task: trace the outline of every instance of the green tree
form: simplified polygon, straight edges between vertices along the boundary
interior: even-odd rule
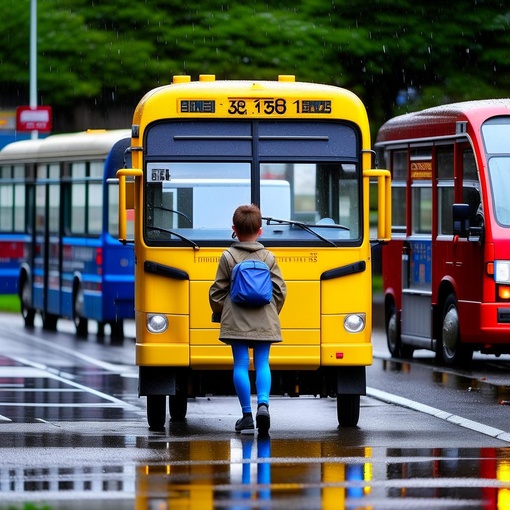
[[[158,85],[169,83],[173,75],[207,73],[230,79],[275,79],[278,74],[295,74],[298,80],[329,83],[349,88],[359,95],[367,106],[373,125],[377,126],[395,113],[450,101],[507,95],[510,70],[507,53],[510,41],[510,8],[500,0],[464,0],[436,3],[425,0],[321,0],[281,1],[275,6],[256,0],[228,3],[223,0],[196,0],[185,3],[175,0],[126,0],[120,3],[97,0],[38,0],[38,104],[48,104],[60,111],[59,119],[78,107],[104,111],[124,105],[131,111],[144,93]],[[28,103],[29,77],[29,3],[12,0],[0,0],[0,6],[6,14],[0,28],[0,67],[0,108]],[[397,102],[409,91],[416,91],[413,101]]]

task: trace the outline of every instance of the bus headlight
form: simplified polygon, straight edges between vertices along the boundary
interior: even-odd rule
[[[494,278],[497,283],[506,283],[506,284],[510,283],[510,261],[500,260],[494,261]]]
[[[146,321],[147,329],[152,333],[161,333],[165,331],[168,327],[168,321],[165,315],[159,314],[148,314]]]
[[[363,330],[365,326],[365,314],[352,314],[345,317],[344,322],[344,327],[347,332],[352,333],[357,333]]]

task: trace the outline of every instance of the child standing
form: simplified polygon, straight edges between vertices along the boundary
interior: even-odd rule
[[[233,379],[242,410],[243,416],[236,422],[235,429],[239,433],[255,431],[250,399],[251,391],[249,375],[249,348],[253,348],[253,355],[256,374],[257,405],[256,423],[259,433],[266,434],[270,428],[269,397],[271,382],[271,374],[269,364],[269,354],[271,343],[282,341],[279,314],[286,298],[286,286],[274,255],[270,252],[257,240],[262,232],[261,212],[255,204],[238,206],[233,215],[233,230],[238,239],[220,258],[215,280],[210,289],[209,298],[213,314],[221,316],[220,340],[231,345],[234,360]],[[245,259],[259,259],[265,262],[270,269],[273,292],[272,298],[269,304],[254,308],[246,308],[233,303],[230,298],[231,273],[234,265]]]

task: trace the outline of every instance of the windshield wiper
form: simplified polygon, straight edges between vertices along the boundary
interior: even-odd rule
[[[329,244],[337,248],[337,246],[334,242],[324,237],[320,234],[314,230],[308,225],[302,222],[291,220],[282,219],[278,219],[270,217],[262,217],[262,220],[265,220],[267,225],[276,224],[274,223],[296,226],[315,236],[320,239]],[[346,228],[345,226],[341,228]]]
[[[154,205],[153,208],[173,213],[179,215],[183,217],[188,221],[191,226],[192,224],[192,220],[184,213],[178,210],[173,209],[166,207],[162,205]]]
[[[147,229],[155,230],[160,232],[164,232],[177,237],[184,241],[188,242],[193,248],[194,250],[198,250],[200,249],[199,245],[192,240],[172,230],[160,227],[152,226],[146,226]]]

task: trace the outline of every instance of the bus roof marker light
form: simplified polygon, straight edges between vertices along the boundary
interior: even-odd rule
[[[199,75],[199,81],[204,82],[211,82],[216,81],[216,76],[213,74],[201,74],[203,75]]]
[[[283,82],[295,82],[295,76],[293,75],[279,75],[278,77],[278,81]]]
[[[191,82],[191,76],[187,75],[177,75],[173,77],[172,83],[175,84],[187,83]]]

